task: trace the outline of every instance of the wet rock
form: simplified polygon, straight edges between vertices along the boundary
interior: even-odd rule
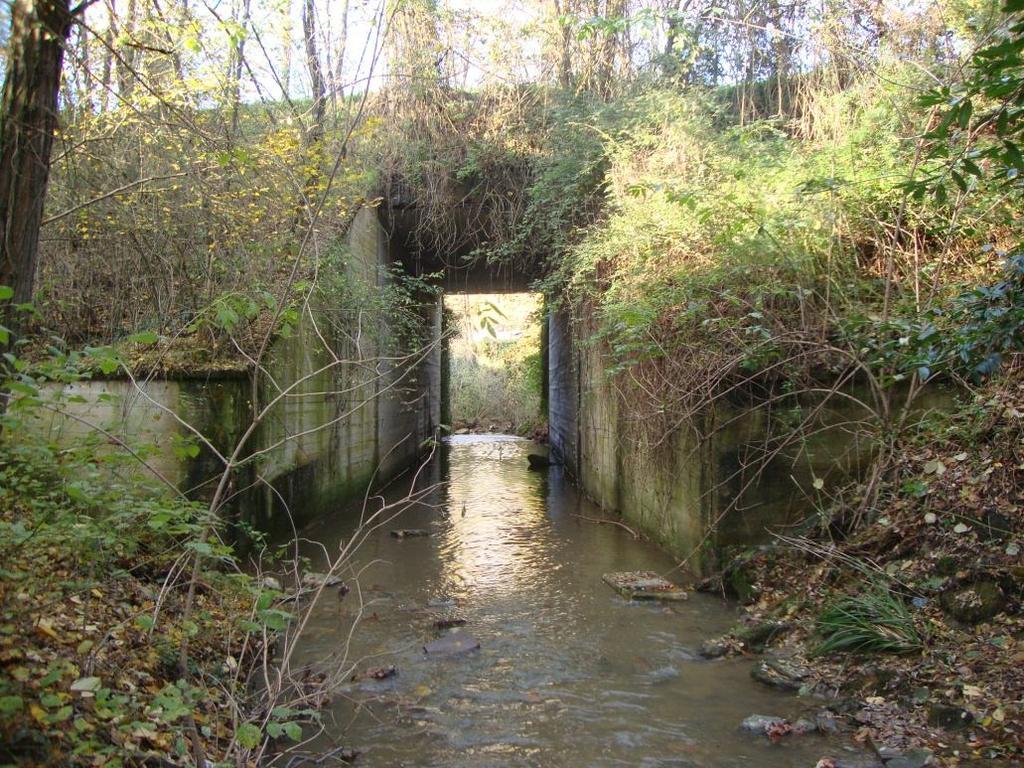
[[[736,638],[751,650],[757,652],[761,652],[765,646],[777,637],[789,631],[791,627],[789,623],[777,621],[765,621],[742,627],[735,632]]]
[[[308,589],[325,588],[339,585],[344,581],[341,577],[336,575],[313,572],[308,572],[302,575],[301,582],[302,587]]]
[[[384,680],[393,677],[397,675],[397,668],[393,665],[382,667],[374,667],[361,674],[357,673],[353,675],[351,679],[355,681],[362,679],[367,680]]]
[[[876,756],[865,753],[861,754],[822,758],[816,765],[815,768],[883,768],[883,763]]]
[[[799,718],[792,726],[791,732],[795,735],[805,735],[818,732],[817,724],[812,720],[805,718]]]
[[[424,652],[432,656],[451,656],[460,655],[474,651],[480,648],[480,642],[471,635],[461,630],[444,636],[424,645]]]
[[[762,652],[768,643],[791,628],[788,623],[776,621],[765,621],[738,627],[729,635],[705,640],[700,646],[699,655],[707,659],[714,659],[728,655],[732,650],[737,649],[737,643],[756,653]]]
[[[754,679],[766,685],[780,690],[795,691],[800,689],[809,675],[808,670],[791,660],[781,657],[770,657],[762,660],[752,669],[751,674]]]
[[[741,730],[752,734],[763,735],[767,734],[770,729],[788,725],[788,721],[784,718],[773,716],[768,716],[755,714],[748,717],[743,720],[740,725]]]
[[[924,768],[932,764],[932,752],[926,749],[914,749],[899,754],[885,761],[886,768]]]
[[[700,656],[706,659],[714,659],[723,657],[728,654],[730,647],[730,643],[728,637],[720,637],[706,640],[702,642],[698,652]]]
[[[834,714],[827,710],[821,710],[815,714],[815,723],[817,731],[825,735],[835,735],[839,733],[839,726]]]
[[[438,619],[434,622],[435,629],[444,630],[463,626],[467,623],[465,619],[454,617],[448,617],[444,618]]]
[[[1005,606],[1005,597],[998,584],[988,581],[980,581],[957,589],[947,591],[941,595],[940,602],[945,612],[961,623],[973,625],[989,620],[1002,611]]]
[[[949,730],[958,730],[966,727],[973,723],[974,718],[971,712],[959,706],[934,703],[928,707],[928,724],[933,727],[943,728]]]
[[[552,462],[548,456],[540,454],[531,454],[526,455],[530,470],[541,470],[552,466]]]
[[[398,539],[412,538],[431,537],[431,532],[424,529],[396,529],[389,532],[391,536]]]

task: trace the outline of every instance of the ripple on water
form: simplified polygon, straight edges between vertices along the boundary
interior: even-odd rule
[[[514,437],[467,435],[449,438],[446,482],[428,502],[406,510],[390,527],[431,529],[431,538],[394,539],[384,529],[371,534],[345,579],[359,584],[342,604],[327,600],[315,611],[300,651],[299,663],[361,659],[360,668],[394,663],[399,671],[395,678],[353,685],[334,703],[325,721],[334,723],[322,744],[346,743],[365,750],[361,766],[618,766],[727,768],[811,766],[826,751],[826,742],[815,737],[777,747],[740,733],[737,725],[754,711],[793,716],[801,704],[755,686],[747,662],[706,663],[692,654],[703,638],[726,631],[736,620],[734,608],[701,594],[672,607],[624,602],[600,581],[604,572],[627,570],[672,571],[673,562],[661,552],[614,527],[586,523],[573,515],[601,516],[552,470],[544,473],[527,471],[525,458],[533,444]],[[421,646],[438,635],[432,623],[442,617],[465,619],[465,630],[481,641],[481,649],[457,658],[426,658]],[[330,548],[351,534],[356,515],[342,515],[305,533]],[[344,642],[352,627],[360,594],[371,602],[364,612],[378,617],[356,627],[346,656]]]

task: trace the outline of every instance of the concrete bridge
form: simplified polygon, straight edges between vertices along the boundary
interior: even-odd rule
[[[443,247],[422,243],[421,211],[414,202],[401,202],[396,205],[385,203],[376,210],[387,239],[388,257],[392,262],[400,262],[410,275],[440,275],[439,282],[445,293],[460,294],[505,293],[518,293],[530,291],[533,283],[542,276],[542,265],[521,265],[514,267],[489,263],[482,257],[473,254],[482,245],[475,227],[466,219],[470,214],[465,210],[456,210],[451,217],[451,231],[445,234]]]

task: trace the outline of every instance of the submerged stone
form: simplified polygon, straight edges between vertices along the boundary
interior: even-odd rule
[[[429,608],[450,608],[458,605],[457,599],[449,596],[441,596],[429,599],[427,604]]]
[[[755,714],[748,717],[743,720],[740,726],[741,730],[750,733],[761,735],[766,735],[770,728],[776,728],[787,725],[788,721],[784,718],[780,717]]]
[[[602,580],[627,599],[634,599],[680,601],[688,598],[688,592],[651,571],[635,571],[608,573],[603,575]]]
[[[666,682],[679,677],[680,673],[678,669],[670,665],[651,670],[647,676],[651,684],[658,684]]]
[[[481,645],[476,638],[466,632],[460,630],[444,636],[424,645],[424,650],[428,655],[439,656],[448,656],[459,655],[479,649]]]
[[[817,731],[823,734],[832,735],[839,733],[839,726],[834,714],[827,710],[821,710],[815,714],[815,723]]]
[[[374,667],[369,669],[362,673],[354,673],[351,679],[354,681],[363,680],[384,680],[393,677],[397,675],[397,668],[393,665],[388,666]]]
[[[431,532],[424,529],[395,529],[390,531],[390,535],[395,538],[400,539],[410,538],[429,537],[431,536]]]

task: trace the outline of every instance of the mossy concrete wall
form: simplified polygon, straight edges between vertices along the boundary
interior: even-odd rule
[[[58,443],[87,438],[110,444],[110,450],[118,450],[107,435],[124,441],[135,448],[153,470],[182,490],[200,492],[219,465],[211,451],[201,451],[199,457],[189,457],[189,442],[196,442],[184,425],[190,425],[222,449],[237,437],[239,426],[247,410],[247,388],[236,378],[149,380],[136,383],[123,379],[94,379],[66,385],[58,391],[51,387],[50,393],[58,400],[58,411],[40,410],[35,426],[39,432]]]
[[[423,350],[395,339],[388,307],[378,296],[389,278],[386,268],[392,257],[388,237],[374,209],[365,208],[356,217],[349,232],[343,279],[331,279],[308,313],[303,314],[291,337],[279,339],[274,345],[265,376],[261,379],[261,402],[280,398],[257,434],[262,455],[257,470],[272,483],[263,487],[260,527],[274,531],[290,524],[287,514],[299,523],[324,514],[330,514],[341,500],[363,491],[370,481],[387,479],[416,462],[440,422],[440,347]],[[422,309],[424,338],[437,339],[440,335],[440,304],[429,300]]]
[[[211,493],[222,468],[214,453],[204,448],[198,457],[188,457],[181,449],[190,435],[182,422],[195,426],[223,454],[228,455],[252,421],[254,394],[258,409],[274,403],[241,454],[252,458],[232,481],[233,510],[266,531],[282,531],[333,511],[342,499],[363,491],[372,480],[384,481],[415,463],[440,423],[440,345],[418,350],[395,338],[387,305],[378,300],[389,277],[390,242],[375,209],[365,208],[357,214],[336,263],[343,274],[331,275],[289,335],[275,340],[254,388],[251,375],[205,380],[200,374],[187,380],[149,381],[138,386],[123,380],[92,381],[72,386],[62,394],[81,396],[82,401],[64,405],[73,416],[95,424],[134,444],[149,443],[152,466],[181,488],[201,497]],[[65,416],[42,426],[54,436],[88,433],[89,426]],[[422,307],[424,329],[433,340],[440,337],[441,306],[433,299]]]
[[[607,510],[615,512],[698,571],[708,566],[724,546],[762,543],[770,538],[769,530],[781,530],[810,515],[826,503],[831,487],[863,473],[871,459],[870,442],[855,437],[854,425],[870,415],[851,398],[834,398],[824,404],[791,402],[789,415],[797,422],[813,409],[817,417],[807,436],[775,452],[778,435],[786,433],[786,425],[777,423],[783,407],[776,404],[770,417],[764,407],[720,406],[696,423],[677,427],[664,434],[653,434],[638,406],[620,393],[607,372],[613,362],[595,338],[596,329],[585,311],[575,316],[563,310],[549,314],[549,430],[552,454],[572,474],[585,493]],[[770,419],[776,419],[775,438],[770,435]],[[815,488],[816,478],[826,483],[824,488]]]
[[[606,371],[609,365],[599,345],[586,343],[593,331],[585,319],[575,318],[565,309],[548,315],[549,375],[549,430],[552,454],[572,474],[585,493],[605,509],[616,512],[672,552],[683,556],[701,546],[714,505],[708,491],[711,486],[710,454],[682,429],[655,448],[630,435],[628,420],[635,417],[620,400]]]

